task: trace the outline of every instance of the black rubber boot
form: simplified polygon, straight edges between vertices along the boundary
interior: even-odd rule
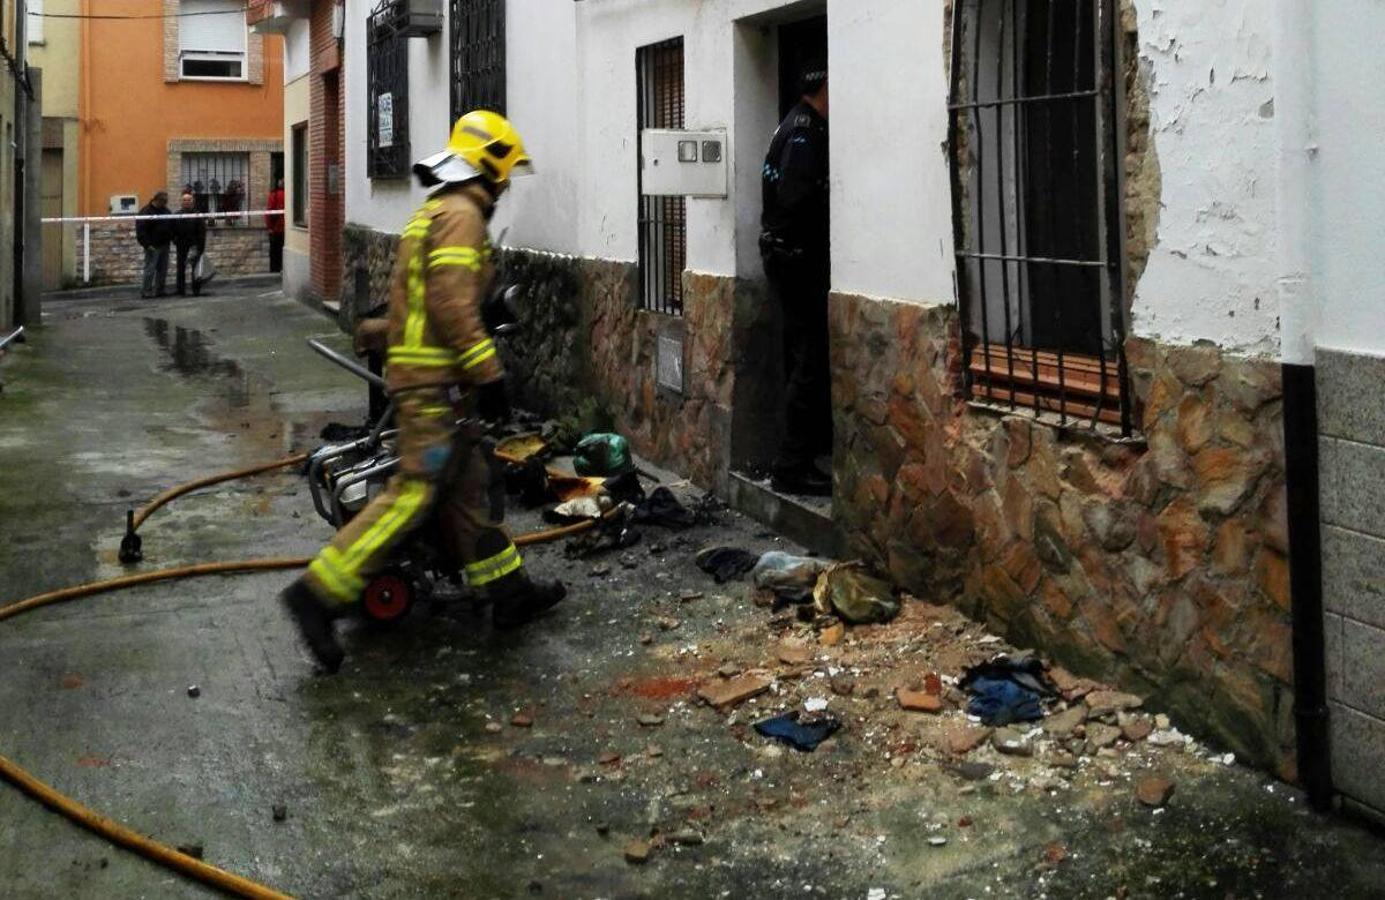
[[[566,595],[566,587],[559,581],[532,581],[526,577],[516,583],[515,589],[494,593],[493,621],[496,627],[502,629],[518,628],[532,621],[564,599]]]
[[[336,616],[308,587],[302,580],[297,580],[287,587],[280,595],[281,602],[295,621],[303,642],[321,667],[329,673],[336,673],[343,663],[345,654],[336,637],[333,622]]]

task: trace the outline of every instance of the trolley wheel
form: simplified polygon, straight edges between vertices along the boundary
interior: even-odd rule
[[[391,625],[398,623],[409,613],[414,601],[414,590],[409,581],[397,574],[385,574],[374,577],[367,585],[363,595],[363,608],[366,620],[372,624]]]

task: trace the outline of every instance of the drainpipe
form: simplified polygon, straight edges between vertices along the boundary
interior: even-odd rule
[[[1321,312],[1312,264],[1315,217],[1312,186],[1317,156],[1314,115],[1315,80],[1313,65],[1314,17],[1313,0],[1275,0],[1275,114],[1279,135],[1279,167],[1277,188],[1280,271],[1278,283],[1281,335],[1286,482],[1292,605],[1295,710],[1298,770],[1312,807],[1322,813],[1332,808],[1333,798],[1326,678],[1318,456],[1318,429],[1314,361],[1315,335]]]

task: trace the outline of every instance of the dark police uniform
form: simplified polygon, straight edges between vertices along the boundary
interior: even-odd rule
[[[827,299],[830,285],[829,234],[830,227],[828,122],[804,99],[794,106],[775,133],[764,164],[761,252],[770,288],[783,313],[785,358],[787,374],[785,435],[775,467],[776,475],[790,475],[808,470],[817,454],[830,453],[832,439],[828,347]]]

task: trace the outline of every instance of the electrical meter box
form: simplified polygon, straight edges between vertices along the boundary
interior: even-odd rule
[[[643,194],[653,196],[680,196],[710,198],[726,198],[728,193],[727,148],[726,131],[697,131],[646,129],[641,134],[641,182]]]

